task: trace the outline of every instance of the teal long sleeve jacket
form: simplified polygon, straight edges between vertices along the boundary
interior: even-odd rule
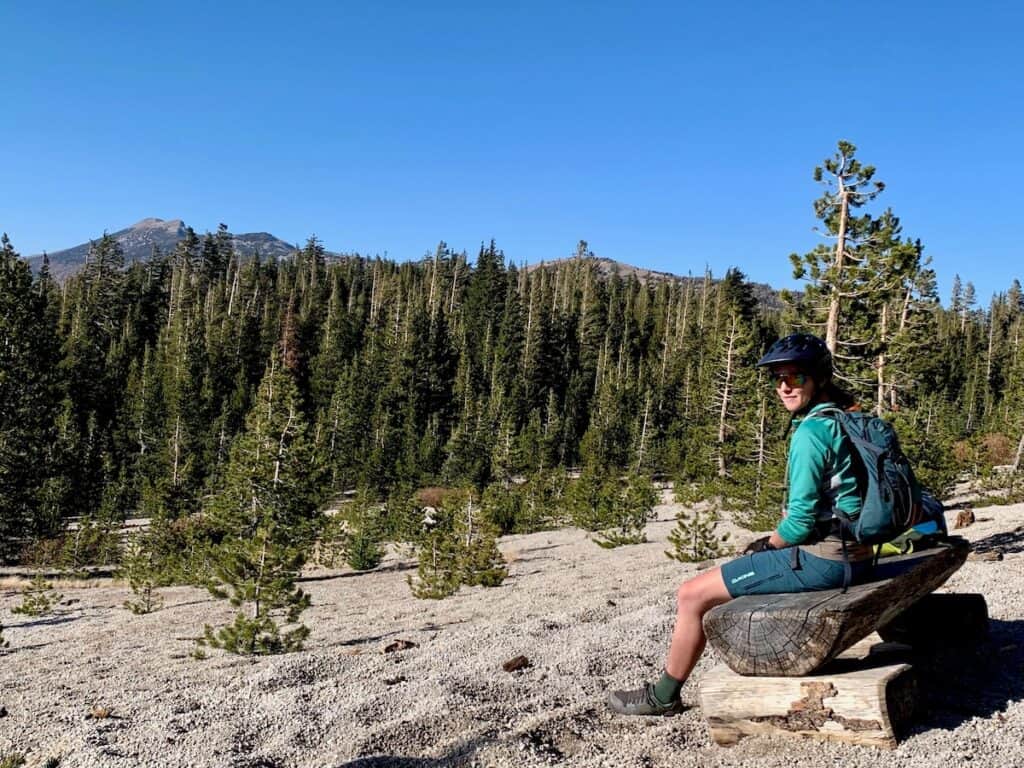
[[[783,519],[778,527],[778,534],[790,544],[802,544],[811,538],[817,523],[831,520],[834,506],[852,515],[859,512],[861,502],[849,447],[836,421],[828,416],[814,416],[824,408],[835,407],[831,402],[815,405],[806,415],[794,419],[794,427],[790,442],[787,467],[788,479],[788,497]],[[841,544],[837,538],[807,547],[816,554],[833,559],[841,556]]]

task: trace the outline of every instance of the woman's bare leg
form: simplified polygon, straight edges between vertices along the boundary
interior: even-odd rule
[[[677,593],[677,615],[671,641],[665,664],[665,671],[674,678],[683,682],[688,678],[704,649],[706,642],[702,621],[703,615],[712,608],[732,599],[726,587],[720,567],[716,566],[683,583]]]

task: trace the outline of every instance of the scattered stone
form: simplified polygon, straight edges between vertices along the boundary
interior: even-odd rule
[[[606,602],[608,606],[613,607],[617,606],[616,605],[615,601],[608,599]]]
[[[88,719],[105,719],[111,716],[111,709],[101,705],[93,705],[87,718]]]
[[[418,643],[406,640],[400,639],[386,646],[383,650],[384,653],[390,653],[418,647]]]
[[[1003,553],[999,550],[987,550],[979,552],[975,551],[969,553],[967,559],[973,561],[994,562],[1003,560]]]
[[[391,686],[406,682],[406,678],[400,675],[392,678],[388,678],[383,681],[386,686]]]
[[[0,718],[6,717],[8,713],[7,708],[1,705],[0,706]]]
[[[530,667],[532,662],[524,655],[519,655],[505,662],[502,666],[504,670],[509,673],[522,669]]]
[[[975,517],[973,509],[969,507],[959,510],[954,526],[955,529],[965,528],[975,522]]]

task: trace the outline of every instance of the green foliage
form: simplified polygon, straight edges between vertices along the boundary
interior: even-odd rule
[[[867,407],[901,419],[900,435],[924,483],[940,493],[959,470],[980,475],[993,463],[975,447],[1000,432],[1015,446],[1024,430],[1024,293],[1017,282],[983,305],[966,274],[956,279],[949,307],[941,307],[923,244],[906,236],[894,212],[871,207],[882,187],[846,141],[813,174],[824,186],[813,208],[828,244],[795,259],[794,269],[809,284],[778,310],[737,270],[671,280],[625,278],[581,241],[569,258],[519,271],[494,243],[485,244],[473,260],[443,244],[418,263],[352,256],[331,260],[313,238],[293,260],[245,259],[234,253],[226,226],[203,236],[189,230],[174,251],[128,267],[114,237],[96,237],[86,267],[57,287],[45,265],[35,278],[4,237],[0,263],[0,560],[37,557],[60,539],[70,568],[120,560],[117,531],[127,516],[148,517],[160,531],[152,547],[158,567],[178,581],[204,583],[214,577],[215,563],[247,527],[225,523],[212,501],[234,488],[240,506],[242,466],[231,455],[242,442],[255,458],[247,423],[270,368],[286,369],[294,392],[295,418],[308,425],[303,473],[270,488],[270,507],[302,507],[295,543],[304,551],[317,532],[314,511],[318,497],[365,487],[385,502],[381,539],[418,544],[428,536],[412,489],[441,483],[475,489],[486,518],[503,533],[539,530],[568,522],[628,539],[616,517],[618,489],[602,481],[631,471],[705,484],[749,527],[768,527],[780,498],[780,409],[751,366],[775,336],[800,328],[833,335],[841,377]],[[601,483],[565,494],[565,474],[578,465]],[[358,544],[359,560],[373,562],[373,535]],[[269,441],[253,465],[266,477]],[[955,452],[964,443],[972,447],[967,460]],[[835,249],[842,221],[844,249]]]
[[[20,258],[4,233],[0,239],[0,562],[14,559],[21,545],[31,538],[52,535],[58,530],[61,522],[46,501],[46,489],[58,469],[51,448],[56,439],[56,422],[61,399],[58,339],[46,299],[43,277],[34,284],[28,264]]]
[[[676,516],[676,525],[667,537],[673,549],[665,552],[667,557],[683,562],[698,562],[714,559],[730,553],[726,544],[730,534],[719,534],[716,529],[720,519],[719,509],[714,502],[682,509]]]
[[[155,538],[152,533],[136,534],[126,545],[120,571],[122,577],[128,581],[134,597],[124,602],[124,607],[137,615],[147,614],[160,609],[164,601],[157,589],[169,583],[169,573],[163,568],[157,551]]]
[[[417,546],[417,574],[415,579],[410,576],[406,578],[415,597],[423,599],[442,599],[456,593],[462,584],[460,565],[461,548],[459,539],[446,527],[438,527],[431,531],[421,539]]]
[[[221,490],[208,503],[207,511],[212,525],[221,538],[213,553],[213,579],[208,588],[215,597],[229,600],[234,607],[243,608],[233,624],[216,631],[208,627],[205,633],[205,644],[232,652],[247,654],[282,652],[298,649],[309,632],[301,626],[282,633],[275,620],[278,616],[287,624],[296,624],[302,611],[309,605],[309,598],[294,583],[308,554],[316,529],[311,450],[305,436],[305,425],[298,407],[298,392],[289,372],[275,356],[266,373],[242,433],[232,447]]]
[[[20,753],[10,753],[0,758],[0,768],[22,768],[26,763],[26,759],[24,755]]]
[[[417,578],[407,578],[413,593],[418,598],[440,599],[455,594],[462,585],[493,587],[499,586],[507,575],[507,566],[496,544],[497,530],[485,517],[472,491],[448,493],[433,512],[428,530],[417,546],[418,559]]]
[[[252,618],[238,613],[233,623],[217,630],[207,625],[204,630],[204,637],[197,641],[201,647],[207,646],[222,649],[231,653],[249,655],[262,655],[288,653],[302,650],[304,642],[309,636],[310,630],[305,625],[299,625],[283,633],[275,621],[266,613]],[[305,603],[293,605],[287,619],[294,623],[298,617],[298,613],[308,605],[308,598]]]
[[[571,484],[567,492],[567,503],[573,524],[595,534],[594,540],[598,545],[607,548],[647,541],[644,530],[657,502],[657,495],[649,478],[634,472],[623,478],[616,475],[600,478],[593,471],[585,470],[578,479]]]
[[[63,567],[73,572],[79,571],[89,565],[113,565],[119,562],[121,555],[121,540],[119,534],[120,523],[109,519],[87,517],[81,519],[65,534],[60,562]]]
[[[22,598],[21,604],[12,608],[12,613],[35,617],[49,615],[60,601],[63,596],[55,591],[50,583],[45,580],[42,574],[37,574],[21,592]]]

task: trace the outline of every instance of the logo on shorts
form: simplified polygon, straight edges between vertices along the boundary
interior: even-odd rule
[[[732,579],[730,583],[735,584],[739,582],[747,579],[755,575],[754,570],[749,572],[745,573]]]

